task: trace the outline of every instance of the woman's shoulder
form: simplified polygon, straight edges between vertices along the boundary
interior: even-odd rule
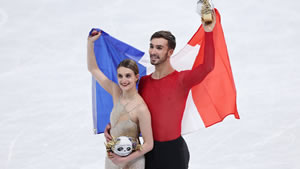
[[[136,112],[148,112],[149,111],[147,105],[141,96],[139,95],[138,101],[138,105],[136,110],[138,111]]]
[[[122,91],[120,90],[116,90],[116,93],[115,91],[112,97],[113,99],[113,103],[116,104],[119,102],[122,94]]]

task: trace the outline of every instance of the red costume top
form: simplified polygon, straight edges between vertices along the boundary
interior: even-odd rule
[[[154,140],[159,141],[168,141],[173,140],[177,138],[181,135],[181,124],[188,94],[190,89],[195,85],[201,82],[206,76],[209,72],[213,70],[214,66],[215,58],[214,53],[213,32],[207,33],[206,31],[205,36],[205,40],[204,59],[203,64],[201,64],[192,70],[187,70],[179,72],[175,70],[175,71],[164,77],[160,79],[154,79],[149,75],[142,77],[139,84],[139,92],[143,98],[147,105],[151,114],[152,125],[153,133]]]

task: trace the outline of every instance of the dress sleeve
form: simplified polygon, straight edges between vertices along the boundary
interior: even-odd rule
[[[201,46],[204,46],[204,59],[202,64],[200,64],[196,67],[191,70],[187,70],[182,72],[182,83],[184,88],[189,90],[190,89],[194,86],[200,83],[207,75],[210,72],[214,69],[215,61],[215,51],[213,39],[213,33],[211,32],[205,32],[205,40],[206,41],[202,42]]]

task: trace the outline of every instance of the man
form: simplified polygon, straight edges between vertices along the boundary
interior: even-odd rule
[[[176,44],[175,38],[169,31],[159,31],[154,33],[151,38],[149,52],[151,64],[155,66],[155,70],[152,74],[142,77],[139,84],[139,92],[149,108],[151,115],[153,134],[154,142],[154,146],[153,150],[146,154],[146,169],[188,169],[189,153],[188,148],[184,140],[181,136],[181,124],[186,102],[190,89],[201,82],[209,72],[213,70],[215,62],[213,36],[212,31],[215,25],[215,17],[213,17],[213,22],[207,25],[203,21],[202,23],[205,33],[205,40],[204,59],[203,64],[201,64],[192,70],[188,70],[179,72],[173,68],[170,62],[170,58],[174,51]],[[107,140],[111,139],[109,133],[110,125],[108,125],[105,130],[105,136]]]

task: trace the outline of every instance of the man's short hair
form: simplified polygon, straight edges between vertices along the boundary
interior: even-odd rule
[[[150,40],[154,39],[155,38],[163,38],[167,40],[168,42],[168,47],[171,49],[175,49],[176,45],[176,40],[174,35],[169,31],[158,31],[156,32],[152,35]]]

